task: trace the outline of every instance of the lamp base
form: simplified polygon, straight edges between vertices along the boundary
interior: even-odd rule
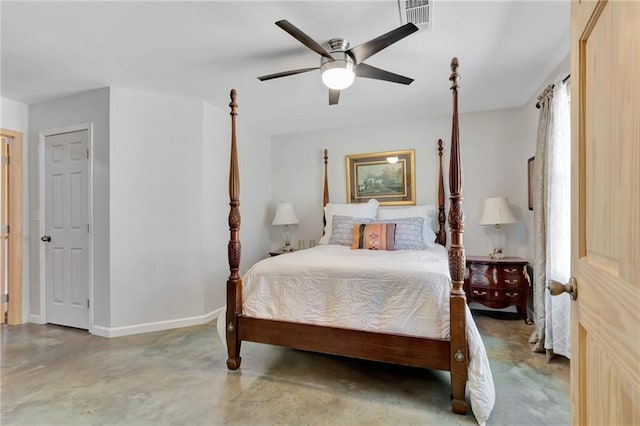
[[[283,252],[289,252],[293,251],[293,249],[290,243],[291,243],[291,230],[288,224],[285,224],[283,227],[282,234],[285,245],[283,248]]]
[[[491,259],[496,260],[503,259],[504,257],[502,249],[506,241],[505,235],[499,224],[496,224],[494,228],[490,232],[490,239],[493,247],[492,251],[489,255]]]
[[[489,252],[489,257],[493,260],[500,260],[505,258],[505,256],[502,252],[502,248],[494,248],[492,252],[490,254]]]
[[[284,247],[282,249],[283,252],[292,252],[293,250],[293,248],[290,244],[290,242],[286,242]]]

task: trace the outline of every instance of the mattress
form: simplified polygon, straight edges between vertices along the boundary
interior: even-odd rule
[[[243,277],[243,314],[252,317],[350,328],[368,331],[397,333],[434,338],[449,338],[450,332],[449,300],[451,285],[446,248],[433,244],[425,250],[372,251],[368,250],[351,250],[349,246],[323,245],[263,260],[254,265]],[[467,306],[466,319],[470,356],[469,377],[469,389],[472,409],[479,423],[484,425],[494,405],[495,393],[490,367],[481,337]]]

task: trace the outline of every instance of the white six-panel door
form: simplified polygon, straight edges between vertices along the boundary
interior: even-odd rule
[[[45,248],[44,268],[46,297],[46,322],[85,329],[89,329],[89,312],[88,251],[89,245],[88,212],[88,144],[89,132],[85,130],[46,136],[44,142],[44,207],[45,231],[41,238],[41,243]]]

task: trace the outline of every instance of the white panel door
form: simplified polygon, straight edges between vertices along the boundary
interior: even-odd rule
[[[88,130],[52,135],[45,138],[44,190],[45,204],[45,234],[40,238],[45,249],[46,322],[85,329],[89,328],[88,250],[89,246],[88,209]]]

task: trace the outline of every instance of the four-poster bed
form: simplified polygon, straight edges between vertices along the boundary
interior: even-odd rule
[[[449,225],[451,236],[447,259],[445,221],[445,196],[442,167],[442,144],[439,140],[438,217],[437,242],[443,258],[441,265],[432,269],[444,269],[440,275],[445,280],[439,291],[444,295],[443,308],[434,310],[445,312],[448,317],[438,319],[447,328],[436,337],[396,331],[392,326],[392,332],[344,325],[343,316],[338,316],[339,323],[274,319],[267,313],[264,318],[252,313],[254,309],[243,305],[243,281],[238,274],[240,258],[240,243],[239,182],[235,124],[237,112],[236,91],[232,90],[230,103],[232,122],[230,173],[229,188],[231,209],[229,216],[230,238],[228,249],[230,276],[227,282],[227,305],[225,327],[228,354],[227,365],[232,371],[240,367],[240,349],[242,340],[270,344],[311,351],[424,368],[451,371],[451,406],[454,413],[463,414],[467,411],[465,392],[468,379],[472,396],[472,405],[479,391],[474,386],[481,382],[490,382],[491,386],[486,395],[477,396],[485,407],[481,418],[475,413],[482,424],[493,406],[493,391],[488,362],[479,367],[480,359],[472,360],[471,368],[481,377],[469,379],[470,347],[476,358],[486,358],[481,340],[478,347],[479,335],[467,308],[463,286],[465,263],[463,240],[464,215],[462,208],[462,168],[460,155],[458,125],[458,62],[456,57],[451,61],[451,88],[453,95],[453,113],[449,177],[450,197]],[[426,264],[420,254],[409,252],[415,259],[421,259],[415,269],[405,266],[397,274],[403,278],[402,287],[410,281],[419,289],[430,284],[421,282],[422,276],[431,276],[438,278]],[[351,251],[360,257],[352,261],[356,264],[368,253],[379,258],[375,262],[384,263],[381,251],[355,250],[325,246],[317,250],[335,258],[347,256]],[[268,259],[270,273],[287,258],[303,264],[309,258],[311,250],[304,250],[304,254],[295,253]],[[293,285],[301,285],[292,292],[303,293],[312,287],[303,287],[316,278],[306,276],[307,270],[296,270],[291,273]],[[327,167],[328,156],[325,149],[324,162],[325,171],[323,195],[324,206],[329,202]],[[369,319],[364,317],[353,321],[369,323]],[[400,257],[402,250],[390,253]],[[352,293],[348,300],[359,300]],[[245,277],[254,275],[254,267]],[[252,289],[261,283],[251,283]]]

